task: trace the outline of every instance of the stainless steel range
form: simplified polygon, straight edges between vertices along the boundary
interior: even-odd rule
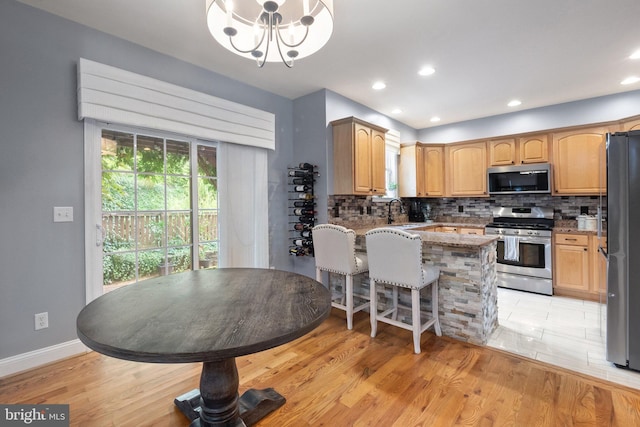
[[[499,207],[493,209],[493,222],[486,225],[485,231],[487,235],[500,235],[497,245],[497,279],[499,287],[528,291],[548,295],[553,295],[552,275],[551,236],[554,222],[552,208],[529,207]]]

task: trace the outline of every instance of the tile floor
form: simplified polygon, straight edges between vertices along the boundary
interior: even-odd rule
[[[501,349],[541,361],[638,389],[640,389],[640,373],[617,368],[605,359],[605,333],[606,325],[604,305],[594,302],[555,296],[551,297],[531,293],[499,288],[498,293],[499,326],[488,342],[488,346]]]

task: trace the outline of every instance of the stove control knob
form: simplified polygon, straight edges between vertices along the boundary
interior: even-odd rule
[[[528,231],[527,234],[530,235],[534,235],[537,234],[533,231]]]

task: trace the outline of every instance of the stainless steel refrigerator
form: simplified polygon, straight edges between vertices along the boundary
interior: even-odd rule
[[[640,370],[640,130],[630,132],[610,134],[607,137],[606,153],[607,169],[607,193],[606,254],[608,258],[607,277],[607,328],[606,340],[607,360],[621,367]]]

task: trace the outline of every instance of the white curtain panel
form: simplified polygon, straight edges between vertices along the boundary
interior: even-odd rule
[[[220,212],[219,216],[220,244],[219,267],[237,267],[268,268],[269,257],[268,220],[268,200],[267,149],[226,143],[218,143],[218,172]]]

